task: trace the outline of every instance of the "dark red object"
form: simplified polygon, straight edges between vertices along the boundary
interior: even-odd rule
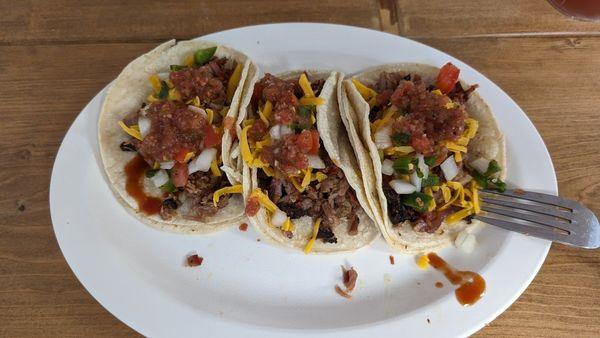
[[[199,266],[201,265],[203,261],[203,257],[201,257],[196,254],[195,254],[187,257],[187,265],[190,267],[194,267]]]

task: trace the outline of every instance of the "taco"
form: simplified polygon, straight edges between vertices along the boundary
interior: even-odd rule
[[[215,231],[244,218],[244,208],[241,180],[241,164],[227,162],[222,154],[228,154],[234,142],[234,124],[238,116],[246,79],[256,76],[256,68],[245,55],[229,48],[198,40],[176,42],[172,39],[128,64],[108,90],[99,118],[98,133],[101,157],[109,184],[122,205],[143,222],[158,229],[183,233],[201,233]]]
[[[371,218],[373,214],[368,204],[361,181],[359,168],[339,113],[337,95],[343,75],[336,72],[305,71],[288,73],[277,76],[267,74],[255,84],[247,106],[242,109],[239,121],[240,151],[244,164],[243,180],[246,199],[246,213],[254,227],[275,243],[313,253],[352,251],[369,244],[377,238],[379,230]]]
[[[480,211],[478,190],[482,188],[503,190],[506,173],[504,139],[488,106],[475,91],[477,86],[458,81],[459,69],[449,62],[442,69],[422,64],[395,64],[373,68],[345,81],[340,96],[340,108],[348,129],[352,144],[359,160],[367,197],[385,239],[393,247],[403,252],[414,253],[436,250],[452,242],[460,232],[477,224],[473,216]]]

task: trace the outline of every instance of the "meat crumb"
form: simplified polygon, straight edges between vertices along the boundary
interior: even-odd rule
[[[259,242],[262,240],[259,238],[257,238],[256,241]]]
[[[352,299],[352,296],[341,288],[340,286],[336,284],[335,287],[335,291],[341,296],[350,300]]]
[[[198,256],[199,255],[195,254],[187,257],[187,265],[190,267],[200,266],[202,263],[203,262],[203,258]]]
[[[247,231],[248,227],[248,224],[246,223],[242,223],[241,225],[240,223],[239,230],[243,232]]]
[[[395,260],[394,256],[390,255],[389,258],[390,263],[391,265],[395,265]]]
[[[356,282],[358,275],[358,274],[354,268],[347,269],[343,266],[342,265],[343,281],[344,285],[346,288],[348,292],[352,292],[355,287]]]
[[[430,325],[431,322],[429,318],[427,318],[427,321]]]
[[[443,287],[443,283],[438,281],[438,282],[435,283],[435,287],[437,288],[441,288]]]
[[[335,284],[335,291],[341,296],[348,299],[353,299],[350,293],[354,290],[358,275],[357,271],[352,267],[349,269],[347,269],[343,266],[341,266],[342,270],[342,277],[343,283],[345,287],[345,290],[340,287],[339,285]]]

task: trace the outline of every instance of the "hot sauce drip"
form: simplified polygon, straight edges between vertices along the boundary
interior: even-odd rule
[[[484,295],[486,286],[485,281],[479,274],[469,271],[459,271],[450,266],[440,257],[434,253],[429,253],[427,256],[429,260],[429,264],[439,271],[443,273],[450,283],[460,286],[454,291],[457,299],[461,305],[468,306],[472,305],[475,303]]]
[[[126,181],[126,190],[129,195],[135,199],[138,204],[139,211],[147,215],[151,215],[159,213],[161,209],[162,203],[160,199],[146,195],[143,188],[143,180],[145,172],[149,167],[142,157],[138,155],[128,162],[125,167]]]

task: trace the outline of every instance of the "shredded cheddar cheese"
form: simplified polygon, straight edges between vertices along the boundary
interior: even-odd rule
[[[222,176],[221,172],[218,166],[217,160],[216,158],[212,160],[211,164],[210,169],[213,175],[214,176],[218,177]]]
[[[269,101],[267,101],[264,105],[262,109],[263,110],[259,110],[259,115],[261,120],[268,126],[269,126],[269,121],[271,117],[272,113],[272,103]]]
[[[149,80],[153,89],[156,93],[160,92],[161,88],[161,82],[157,75],[155,74],[153,74],[149,76]]]
[[[458,211],[450,215],[445,218],[445,222],[450,225],[454,224],[472,214],[472,209],[466,208]]]
[[[227,194],[241,193],[243,192],[243,188],[241,184],[237,184],[232,186],[226,187],[219,189],[213,193],[213,203],[216,208],[218,203],[218,202],[221,196]]]
[[[321,172],[316,172],[313,176],[312,180],[317,180],[319,183],[323,181],[323,180],[327,178],[327,175]]]
[[[314,224],[311,238],[310,239],[306,245],[304,249],[304,253],[307,254],[311,251],[316,239],[320,225],[321,221],[321,218],[317,218]]]
[[[252,191],[251,196],[252,197],[257,197],[260,204],[271,213],[275,212],[277,209],[276,205],[271,201],[267,195],[262,192],[260,188],[257,188]]]
[[[304,94],[304,97],[308,98],[312,98],[316,96],[315,95],[311,87],[311,85],[305,73],[302,73],[300,77],[299,78],[299,84]]]
[[[423,270],[427,268],[429,264],[429,259],[426,254],[419,256],[417,260],[416,259],[416,263],[419,268],[419,269],[423,269]]]
[[[194,60],[194,56],[195,55],[191,54],[187,56],[184,61],[184,65],[189,66],[187,67],[191,67],[193,66],[195,62]]]
[[[325,104],[325,99],[318,97],[304,97],[300,99],[299,100],[299,105],[307,106],[312,105],[317,106]]]
[[[307,188],[311,181],[311,178],[312,168],[309,167],[305,172],[305,175],[302,181],[301,186],[303,190]]]
[[[472,181],[471,182],[471,192],[472,196],[473,210],[475,214],[476,214],[480,213],[481,209],[480,208],[480,204],[478,192],[478,188],[477,184],[474,180]]]
[[[474,137],[475,137],[476,134],[478,129],[478,121],[474,119],[471,118],[467,118],[465,121],[466,125],[467,123],[467,128],[468,128],[465,136],[470,139]]]
[[[365,101],[367,101],[370,107],[374,107],[373,106],[376,102],[377,92],[374,90],[362,84],[359,80],[355,79],[352,79],[352,82],[358,91]]]
[[[232,101],[234,95],[239,83],[243,66],[241,63],[237,63],[237,64],[229,79],[227,86],[227,101],[230,102]]]
[[[239,137],[240,145],[240,151],[242,155],[243,160],[248,164],[251,165],[253,161],[253,157],[248,142],[247,135],[248,131],[251,127],[251,125],[248,125],[243,128],[241,133]]]
[[[173,101],[177,101],[181,100],[181,96],[179,92],[176,88],[173,88],[168,91],[168,95],[167,99]]]
[[[189,152],[185,154],[184,161],[182,162],[186,163],[190,160],[195,156],[195,153],[193,152]]]
[[[209,124],[212,124],[214,117],[214,111],[211,109],[208,108],[205,110],[207,114],[207,119]]]
[[[123,121],[119,121],[118,123],[121,128],[124,131],[131,136],[141,141],[142,139],[141,133],[140,133],[139,129],[134,128],[137,126],[128,127]]]
[[[393,155],[397,153],[402,154],[408,154],[414,152],[415,150],[413,147],[409,146],[398,146],[396,147],[391,147],[384,149],[384,153],[387,155]]]

